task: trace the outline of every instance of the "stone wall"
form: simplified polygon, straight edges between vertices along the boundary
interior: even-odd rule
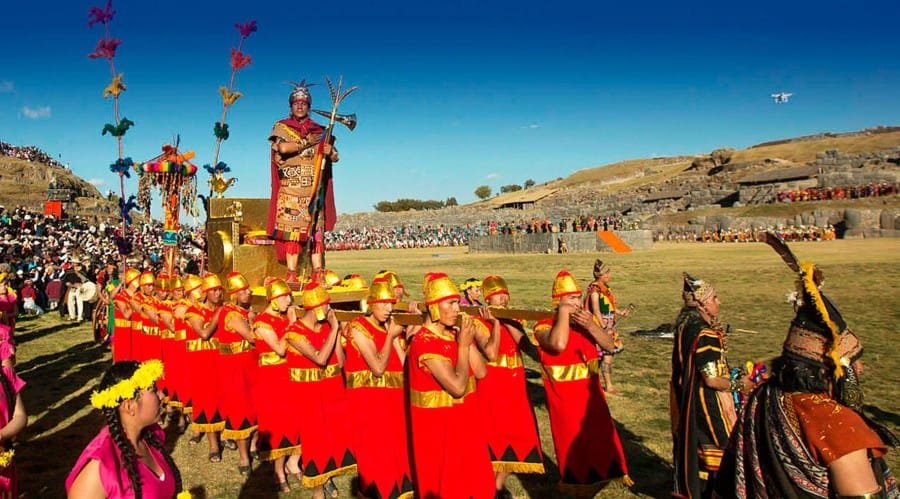
[[[546,233],[479,236],[471,239],[469,243],[469,252],[474,253],[556,253],[559,249],[559,239],[564,240],[569,252],[580,253],[603,251],[611,251],[595,232],[569,232],[567,233]],[[653,245],[652,231],[646,230],[618,231],[615,233],[634,250],[650,249]]]

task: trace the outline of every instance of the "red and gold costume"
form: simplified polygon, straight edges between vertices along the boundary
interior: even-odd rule
[[[432,375],[424,362],[430,359],[439,359],[457,365],[459,346],[455,338],[456,331],[441,332],[441,325],[429,325],[421,328],[412,338],[407,361],[409,394],[410,432],[415,489],[418,496],[424,498],[492,498],[496,494],[494,475],[483,425],[466,423],[480,421],[476,396],[476,382],[473,372],[469,373],[468,383],[463,397],[457,399],[450,395]],[[432,320],[436,320],[438,303],[443,300],[460,298],[457,289],[445,274],[432,274],[427,277],[425,289],[426,301]]]
[[[286,410],[285,400],[301,401],[289,398],[289,394],[293,387],[290,381],[287,360],[274,351],[257,333],[261,329],[267,329],[273,332],[279,341],[283,339],[288,325],[288,319],[282,315],[277,315],[267,312],[262,312],[256,316],[252,326],[256,339],[255,348],[258,358],[258,367],[254,391],[258,422],[258,431],[259,435],[258,448],[260,459],[269,460],[300,453],[300,439],[297,412]],[[283,286],[283,293],[288,294],[291,290],[281,281],[275,281]]]
[[[131,296],[130,302],[133,309],[137,307],[137,311],[133,311],[130,317],[131,329],[131,344],[132,360],[141,361],[145,360],[144,353],[144,346],[145,344],[143,330],[143,318],[140,312],[147,297],[139,290]]]
[[[156,298],[156,312],[160,354],[159,358],[167,368],[165,373],[157,382],[157,388],[165,394],[167,399],[169,395],[169,372],[168,368],[174,361],[173,352],[177,346],[174,341],[174,330],[170,330],[163,320],[163,317],[173,318],[173,305],[170,300]],[[157,278],[157,289],[164,289],[168,292],[171,287],[171,278],[164,274],[160,274]]]
[[[381,351],[388,339],[387,331],[370,316],[356,318],[349,324],[344,341],[345,347],[344,374],[350,411],[353,450],[358,463],[359,489],[366,497],[393,499],[403,497],[412,497],[413,489],[409,458],[405,401],[403,362],[395,350],[391,349],[387,365],[381,376],[375,376],[360,352],[353,338],[352,331],[357,331],[372,340],[376,351]],[[370,305],[378,300],[396,302],[392,288],[388,282],[375,280],[370,288],[368,301]],[[377,418],[372,417],[373,409],[377,410]]]
[[[126,309],[131,310],[130,301],[134,298],[128,291],[128,287],[133,281],[139,277],[139,272],[135,269],[129,268],[124,271],[123,286],[113,299],[114,303],[114,309],[113,313],[114,321],[114,332],[112,342],[112,350],[113,362],[118,362],[124,360],[133,360],[133,355],[132,348],[133,336],[131,326],[131,316],[126,316],[121,309]]]
[[[174,314],[175,310],[182,307],[189,308],[191,303],[185,298],[177,300],[172,300],[169,304],[172,310],[172,318],[174,329],[171,335],[171,349],[165,352],[166,357],[165,366],[169,402],[170,406],[183,408],[190,403],[186,382],[188,377],[186,344],[187,330],[190,326],[186,324],[183,318],[179,318]],[[174,276],[172,284],[173,291],[185,288],[179,276]]]
[[[289,346],[287,356],[290,380],[293,386],[291,393],[304,402],[304,409],[293,416],[299,420],[300,440],[303,446],[302,463],[304,474],[302,480],[304,486],[312,488],[322,485],[334,476],[356,472],[356,460],[351,449],[350,421],[347,417],[333,418],[332,414],[350,414],[337,353],[333,350],[324,367],[319,366],[302,354]],[[327,322],[318,322],[319,330],[314,330],[299,320],[288,326],[286,336],[297,342],[308,342],[317,352],[326,347],[325,343],[331,332],[331,325]],[[304,310],[316,309],[318,318],[324,319],[324,313],[318,314],[329,301],[327,294],[319,284],[312,283],[305,288],[302,297]]]
[[[271,158],[272,192],[267,227],[270,237],[276,241],[276,251],[279,259],[283,259],[286,253],[300,253],[300,247],[313,232],[312,207],[321,185],[324,193],[323,207],[319,219],[325,230],[332,231],[336,218],[333,191],[331,163],[337,160],[337,153],[333,152],[320,170],[316,166],[315,157],[319,142],[326,129],[307,116],[299,120],[291,116],[275,123],[268,139],[272,145]],[[278,152],[278,145],[282,142],[296,143],[300,149],[298,153],[283,155]],[[299,86],[292,94],[290,100],[303,99],[310,103],[310,96],[305,87]]]
[[[249,310],[230,302],[224,304],[220,315],[216,334],[219,344],[219,378],[221,386],[219,410],[225,421],[225,427],[222,436],[228,439],[246,439],[256,429],[257,417],[253,401],[253,388],[257,371],[258,358],[254,345],[246,340],[229,325],[233,319],[249,322]],[[232,295],[250,286],[240,273],[230,273],[227,279],[228,293]]]
[[[509,330],[509,326],[500,322],[500,340],[497,359],[487,363],[487,375],[477,382],[482,418],[485,423],[492,463],[495,471],[519,473],[544,473],[544,468],[539,436],[531,403],[527,393],[523,360],[517,344]],[[509,293],[504,282],[495,276],[489,276],[482,283],[485,300],[497,293]],[[479,316],[474,318],[477,334],[491,336],[492,323]]]
[[[596,342],[587,331],[575,326],[571,326],[568,341],[564,350],[556,355],[539,347],[539,358],[541,363],[551,429],[560,473],[560,490],[579,495],[593,495],[614,479],[623,478],[626,484],[630,483],[624,452],[600,382],[600,360]],[[581,294],[577,284],[568,272],[560,271],[553,286],[554,301],[568,294]],[[535,323],[535,333],[552,329],[555,319],[545,319]]]
[[[183,320],[176,317],[176,331],[183,326],[184,336],[182,359],[183,360],[180,379],[177,383],[177,393],[183,405],[185,414],[191,414],[193,410],[193,398],[195,391],[195,384],[200,379],[190,374],[197,371],[193,370],[192,361],[195,357],[191,348],[200,348],[200,338],[194,328],[187,322],[193,311],[193,316],[202,318],[202,313],[197,302],[202,296],[201,288],[202,280],[198,275],[189,274],[185,276],[184,285],[186,299],[177,307],[186,306]]]
[[[141,322],[141,331],[142,335],[140,353],[141,357],[139,360],[143,361],[161,358],[161,345],[159,335],[159,329],[157,323],[149,314],[156,311],[158,301],[152,293],[148,295],[145,290],[141,304],[140,312]],[[155,286],[157,280],[151,272],[142,272],[140,279],[140,283],[142,290],[149,285]]]
[[[186,345],[190,368],[195,375],[192,385],[193,392],[192,397],[193,417],[192,428],[193,432],[217,432],[224,430],[225,424],[218,410],[221,386],[218,377],[218,339],[214,337],[203,339],[196,335],[196,331],[190,326]],[[206,303],[190,307],[186,315],[186,319],[199,318],[204,328],[208,326],[214,317],[217,307]],[[222,285],[217,276],[210,274],[203,278],[202,291],[205,293]]]

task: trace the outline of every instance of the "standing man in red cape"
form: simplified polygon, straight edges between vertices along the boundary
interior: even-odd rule
[[[294,86],[289,98],[291,116],[275,123],[269,138],[271,145],[271,169],[272,189],[267,228],[269,236],[275,240],[276,251],[279,261],[285,261],[288,271],[285,281],[290,284],[298,282],[297,272],[300,252],[310,237],[315,237],[311,257],[314,280],[322,273],[324,245],[322,231],[333,229],[336,217],[333,192],[331,164],[339,160],[337,152],[330,143],[322,145],[324,163],[321,169],[316,168],[316,152],[326,128],[310,119],[311,94],[304,80]],[[319,199],[320,186],[324,186],[324,199]],[[319,209],[319,217],[312,216]]]

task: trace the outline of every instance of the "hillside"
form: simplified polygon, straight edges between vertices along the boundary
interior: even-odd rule
[[[70,171],[62,168],[52,167],[45,164],[8,157],[0,156],[0,204],[6,206],[23,205],[35,210],[43,210],[44,203],[47,199],[48,191],[51,181],[59,189],[69,189],[74,196],[73,200],[65,204],[64,208],[69,215],[101,218],[118,216],[118,209],[115,203],[102,196],[95,186],[82,179]]]

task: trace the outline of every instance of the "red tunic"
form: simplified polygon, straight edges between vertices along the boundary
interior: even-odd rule
[[[586,331],[572,327],[565,350],[558,354],[552,354],[539,348],[552,435],[560,472],[560,489],[566,493],[594,494],[613,479],[627,477],[628,471],[623,449],[607,404],[599,379],[599,355],[596,344]],[[544,319],[535,324],[535,332],[552,329],[554,319]]]
[[[257,333],[260,329],[270,329],[279,340],[283,338],[288,324],[287,318],[264,312],[257,315],[252,325],[258,362],[256,384],[253,391],[258,421],[258,449],[261,460],[273,460],[281,457],[301,453],[297,412],[296,407],[301,401],[288,395],[293,386],[289,379],[289,371],[286,359],[274,352],[265,341],[261,339]]]
[[[219,410],[226,422],[222,437],[232,439],[246,439],[256,429],[257,417],[252,398],[252,390],[257,369],[258,357],[253,345],[227,325],[235,317],[247,322],[250,311],[231,303],[226,303],[220,315],[216,334],[219,344],[219,378],[221,385]]]
[[[218,340],[213,337],[206,340],[197,337],[192,327],[188,326],[194,337],[186,342],[188,374],[192,379],[192,397],[193,417],[192,430],[196,432],[218,432],[224,429],[225,424],[218,411],[220,384],[218,377]],[[205,328],[208,325],[216,311],[204,305],[192,305],[185,314],[186,319],[199,318]]]
[[[113,362],[133,359],[132,346],[132,339],[131,320],[122,313],[120,307],[125,307],[130,309],[130,301],[132,297],[124,289],[115,295],[114,300],[114,332],[112,342],[112,352]]]
[[[131,354],[132,359],[140,362],[145,361],[144,350],[143,320],[140,312],[132,312],[130,318],[132,334],[131,332],[132,345]],[[131,298],[130,303],[136,305],[139,311],[142,309],[146,297],[142,292],[138,291]]]
[[[379,497],[389,499],[401,497],[412,497],[413,489],[410,469],[404,384],[403,363],[395,350],[391,349],[387,366],[381,377],[375,377],[354,342],[351,331],[355,329],[372,340],[377,351],[381,351],[387,339],[387,331],[367,317],[353,319],[345,333],[344,344],[345,360],[343,365],[352,425],[352,447],[358,463],[359,489],[366,497]],[[372,417],[373,407],[378,409],[377,419]]]
[[[172,316],[173,305],[171,301],[165,301],[156,299],[155,303],[158,322],[158,332],[160,356],[159,358],[165,367],[164,374],[157,382],[157,388],[165,394],[168,400],[169,394],[169,381],[170,373],[169,368],[172,363],[174,358],[173,351],[176,346],[173,340],[175,336],[174,331],[169,330],[162,320],[162,315]]]
[[[458,400],[447,393],[427,369],[425,361],[429,359],[442,359],[456,366],[459,347],[453,334],[435,332],[433,325],[420,329],[413,337],[408,355],[410,428],[414,480],[417,497],[450,499],[467,498],[493,498],[495,494],[495,480],[486,438],[480,425],[466,423],[480,421],[475,393],[476,384],[474,375],[470,372],[466,394]]]
[[[304,408],[294,415],[299,421],[301,442],[303,447],[302,460],[304,471],[302,482],[305,487],[316,487],[322,485],[329,479],[337,475],[356,472],[356,460],[350,447],[351,439],[349,417],[334,417],[335,414],[350,414],[337,354],[333,351],[324,368],[320,367],[293,348],[289,348],[287,357],[290,370],[289,375],[298,400],[303,400]],[[323,348],[331,330],[330,323],[320,323],[319,331],[313,331],[299,320],[288,326],[286,336],[298,342],[309,342],[317,352]]]
[[[488,363],[486,377],[478,381],[478,388],[481,418],[484,423],[494,470],[521,473],[544,473],[544,469],[538,432],[532,406],[527,393],[524,366],[519,348],[509,331],[508,326],[501,322],[500,340],[497,360]],[[493,327],[492,323],[480,317],[475,317],[475,323],[478,334],[490,336]]]
[[[172,336],[172,349],[167,353],[165,368],[169,400],[169,406],[190,408],[190,393],[189,383],[190,379],[187,362],[188,358],[186,348],[187,330],[191,328],[184,319],[180,319],[174,315],[174,310],[180,307],[190,307],[190,302],[186,299],[170,303],[173,311],[173,323],[175,330]]]
[[[158,308],[159,300],[155,297],[145,295],[143,303],[141,316],[142,322],[143,341],[142,350],[143,360],[161,359],[162,355],[162,346],[160,338],[160,331],[156,322],[145,311],[153,310],[154,311]]]

